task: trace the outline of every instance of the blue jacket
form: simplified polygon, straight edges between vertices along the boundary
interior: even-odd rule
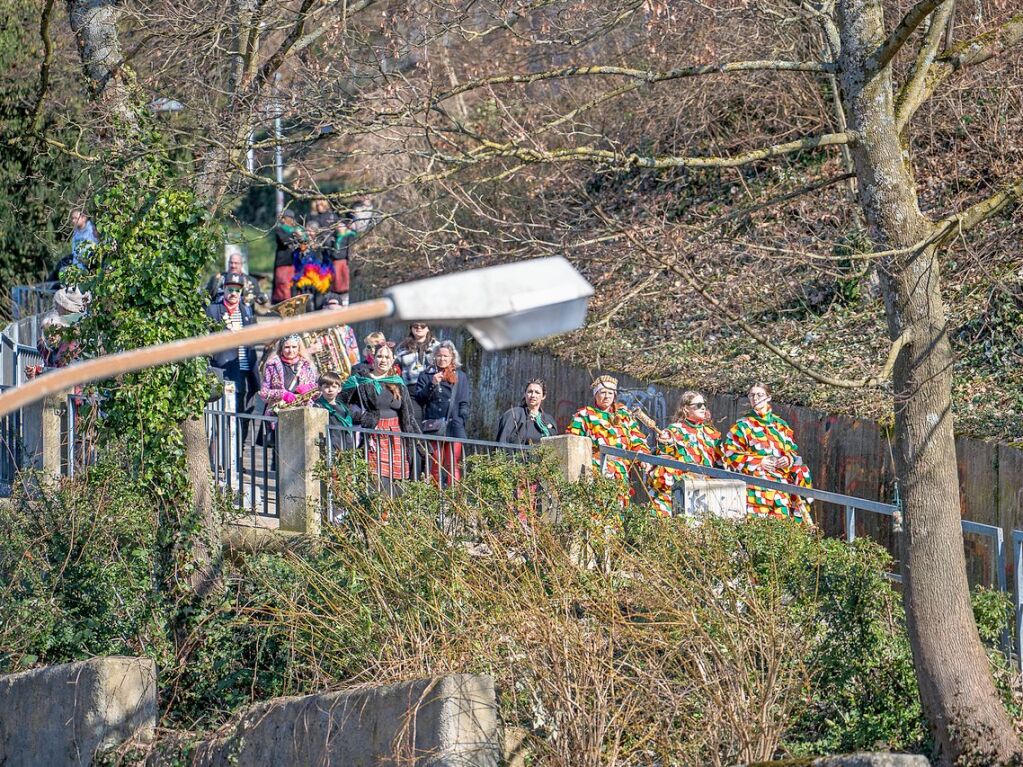
[[[210,304],[206,309],[206,314],[214,321],[216,333],[227,328],[224,319],[226,312],[226,308],[222,302]],[[212,358],[215,366],[224,369],[229,364],[238,360],[238,351],[236,347],[228,350],[214,354]],[[252,308],[242,302],[238,307],[241,314],[243,327],[256,323]],[[246,350],[250,366],[253,371],[257,370],[258,362],[254,347],[249,346]]]

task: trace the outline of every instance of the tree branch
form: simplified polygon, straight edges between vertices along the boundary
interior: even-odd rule
[[[32,112],[31,124],[33,132],[40,136],[42,135],[43,109],[45,98],[49,88],[49,83],[53,54],[53,42],[50,35],[50,26],[54,4],[54,0],[46,0],[40,22],[40,35],[44,48],[44,56],[40,66],[38,91]]]
[[[1000,26],[983,34],[957,44],[937,58],[930,68],[924,82],[917,90],[912,100],[907,99],[902,105],[897,114],[897,124],[900,128],[906,125],[918,109],[949,76],[963,68],[985,62],[1000,55],[1023,41],[1023,13],[1016,15]]]
[[[479,88],[502,84],[528,84],[546,80],[592,76],[615,76],[632,78],[652,83],[697,76],[723,73],[757,71],[835,72],[837,68],[833,63],[787,61],[780,60],[751,60],[680,68],[662,72],[615,66],[572,66],[524,75],[504,75],[478,79],[461,84],[438,95],[431,101],[431,106],[456,96]]]
[[[288,57],[294,45],[303,37],[306,23],[312,8],[318,0],[303,0],[296,14],[295,22],[285,39],[274,53],[270,56],[261,69],[254,85],[257,91],[273,78]]]
[[[759,331],[715,298],[692,274],[681,269],[676,262],[668,262],[653,252],[632,232],[627,229],[623,231],[626,238],[641,252],[681,278],[706,302],[763,347],[794,369],[819,383],[847,389],[874,388],[885,382],[890,376],[899,353],[912,338],[908,330],[894,341],[888,351],[884,365],[877,374],[859,379],[845,379],[826,375],[798,361],[771,341]],[[609,224],[613,221],[598,204],[594,211]]]
[[[916,30],[937,6],[949,0],[921,0],[909,10],[890,35],[866,62],[867,78],[871,78],[887,66]]]
[[[1023,178],[983,200],[974,204],[961,213],[944,219],[938,224],[938,228],[932,240],[937,243],[954,234],[967,232],[1012,205],[1023,201]]]
[[[626,155],[617,152],[589,147],[577,147],[547,150],[538,150],[507,144],[486,143],[467,163],[466,158],[448,157],[447,162],[470,164],[498,157],[511,157],[527,163],[555,163],[579,161],[597,161],[615,166],[660,169],[681,167],[702,169],[709,168],[732,168],[804,150],[853,143],[857,137],[856,132],[850,132],[825,134],[784,143],[731,156],[708,156],[704,157],[682,156],[641,156],[634,153]]]
[[[945,30],[949,28],[956,0],[944,0],[934,14],[924,42],[919,51],[907,81],[899,92],[896,103],[896,114],[902,113],[904,105],[917,103],[926,83],[928,74],[943,41]],[[905,125],[897,120],[897,131],[901,134]]]

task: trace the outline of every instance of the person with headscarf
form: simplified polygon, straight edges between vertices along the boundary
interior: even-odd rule
[[[584,436],[591,440],[594,470],[599,473],[603,462],[603,476],[628,484],[630,462],[622,458],[609,456],[603,460],[599,449],[604,446],[641,453],[650,453],[642,430],[632,414],[623,404],[616,402],[618,390],[618,380],[610,375],[601,375],[591,385],[593,404],[579,409],[566,429],[566,433]],[[630,492],[626,489],[622,499],[623,505],[628,502]]]
[[[726,468],[756,477],[789,484],[808,489],[812,488],[810,471],[803,462],[792,429],[786,421],[772,411],[771,390],[767,384],[757,381],[749,388],[748,397],[752,410],[732,426],[722,442],[722,454]],[[809,499],[794,494],[747,485],[747,508],[751,514],[779,518],[791,518],[812,524]]]
[[[386,343],[381,343],[371,349],[372,364],[357,367],[342,386],[340,401],[359,414],[357,426],[377,432],[386,432],[365,435],[370,472],[382,489],[392,495],[397,488],[395,483],[407,478],[409,454],[399,433],[420,434],[420,428],[411,406],[411,397],[402,378],[394,372],[394,358],[392,348]]]
[[[710,467],[720,467],[722,463],[720,444],[722,435],[714,428],[704,395],[695,391],[685,391],[672,423],[657,433],[656,454],[676,461]],[[654,465],[647,476],[652,504],[658,516],[673,516],[673,487],[686,475],[682,470]]]

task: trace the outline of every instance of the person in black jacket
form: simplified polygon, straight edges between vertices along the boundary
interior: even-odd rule
[[[421,433],[411,403],[411,398],[400,375],[393,373],[394,357],[390,346],[384,343],[373,348],[373,363],[356,367],[342,386],[339,399],[352,410],[355,425],[376,432],[365,436],[369,468],[381,489],[392,495],[398,490],[395,483],[408,478],[409,463],[413,463],[416,473],[421,462],[413,451],[417,446],[406,442],[414,442],[413,438],[398,436],[398,432],[415,435]]]
[[[214,354],[212,360],[212,366],[222,372],[225,380],[234,382],[236,389],[236,411],[240,413],[252,413],[252,400],[259,387],[257,376],[257,361],[254,346],[241,346]],[[253,324],[255,320],[252,309],[241,300],[245,282],[245,275],[233,272],[225,275],[223,297],[220,302],[210,303],[205,312],[213,321],[217,331],[225,329],[235,331]],[[247,431],[247,419],[242,419],[241,439],[243,444]]]
[[[460,369],[460,357],[452,341],[443,341],[434,352],[431,364],[419,375],[413,395],[423,409],[422,429],[424,434],[465,439],[467,435],[465,425],[469,415],[470,401],[470,389],[467,375]],[[432,464],[429,472],[439,482],[443,484],[459,480],[462,444],[458,442],[433,442],[432,447]]]
[[[538,378],[528,381],[521,404],[506,411],[501,417],[498,425],[496,442],[525,445],[539,443],[542,438],[556,434],[557,429],[553,418],[543,411],[542,406],[546,396],[546,389],[544,380]]]

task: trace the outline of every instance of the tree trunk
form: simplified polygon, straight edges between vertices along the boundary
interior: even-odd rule
[[[910,333],[910,340],[900,352],[893,374],[895,405],[895,466],[904,507],[900,544],[907,622],[923,707],[934,738],[939,763],[1006,764],[1023,753],[992,681],[987,658],[975,625],[971,608],[960,519],[959,489],[951,407],[952,358],[935,247],[920,245],[935,227],[920,211],[908,153],[897,133],[890,67],[869,78],[865,63],[885,38],[881,0],[840,0],[838,6],[842,45],[842,87],[851,126],[860,136],[853,149],[861,204],[878,250],[907,249],[882,263],[881,278],[891,340]]]
[[[138,120],[136,110],[144,108],[141,93],[134,93],[130,72],[124,65],[119,41],[118,24],[122,14],[122,0],[67,0],[69,23],[75,35],[84,72],[88,78],[92,95],[112,131],[110,137],[116,147],[138,139]],[[180,424],[184,439],[187,469],[193,493],[194,510],[204,524],[190,557],[196,567],[190,583],[198,593],[206,593],[219,583],[220,539],[221,532],[215,518],[211,493],[211,468],[202,419],[191,419]]]
[[[67,9],[70,26],[75,38],[90,91],[99,108],[105,110],[124,127],[137,128],[137,119],[130,95],[131,86],[124,67],[117,26],[123,12],[121,0],[67,0]]]
[[[181,424],[184,441],[186,467],[193,494],[193,507],[200,520],[200,529],[192,541],[191,559],[195,568],[190,575],[190,586],[196,595],[203,597],[220,588],[222,553],[222,532],[219,519],[213,507],[211,471],[206,433],[203,419],[188,419]]]

